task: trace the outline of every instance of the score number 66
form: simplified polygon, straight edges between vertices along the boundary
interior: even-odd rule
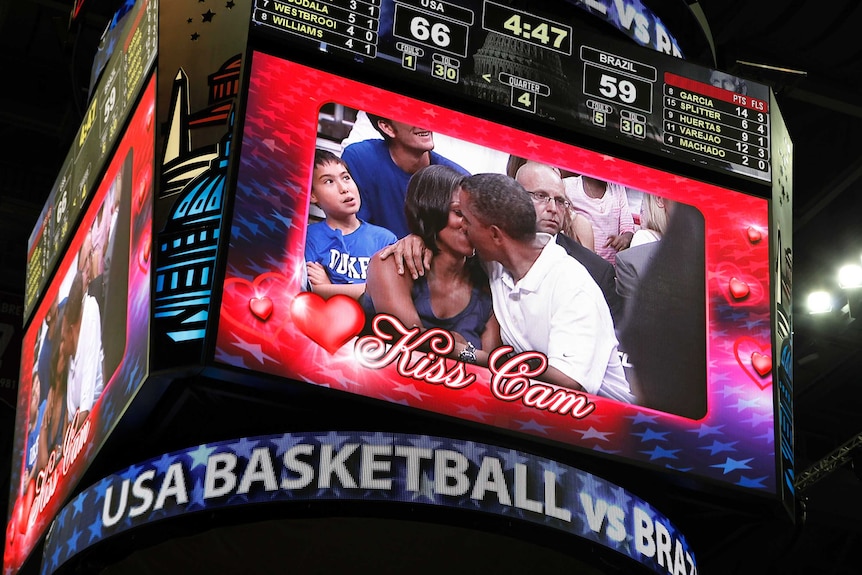
[[[627,104],[632,104],[637,98],[637,88],[631,81],[606,74],[602,74],[599,84],[599,90],[602,95],[609,99],[619,100]]]
[[[423,17],[415,16],[410,23],[410,31],[413,37],[420,41],[426,41],[430,39],[432,43],[440,47],[447,47],[450,43],[450,29],[445,23],[438,23],[431,25],[429,21]]]

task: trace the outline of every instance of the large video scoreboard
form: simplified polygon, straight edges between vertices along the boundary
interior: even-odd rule
[[[656,15],[630,2],[497,2],[256,0],[252,13],[250,81],[244,120],[238,180],[214,357],[216,363],[400,404],[576,448],[596,455],[780,500],[793,509],[789,287],[792,256],[790,239],[791,143],[769,87],[680,59],[682,51]],[[354,302],[316,297],[306,282],[307,228],[322,217],[309,194],[315,147],[350,156],[348,149],[363,139],[379,137],[364,116],[385,118],[434,134],[435,151],[471,172],[504,172],[511,159],[526,159],[557,167],[569,191],[591,178],[623,189],[630,212],[659,198],[676,204],[675,218],[628,303],[628,314],[613,327],[626,376],[639,398],[629,403],[546,385],[525,354],[483,367],[464,366],[444,357],[451,338],[444,333],[437,354],[422,355],[420,338],[390,313],[369,314]],[[633,38],[666,54],[598,34],[583,23],[584,16],[597,12]],[[259,212],[263,199],[280,221],[259,225]],[[366,205],[382,200],[363,196]]]
[[[120,56],[110,62],[78,139],[31,238],[15,452],[4,568],[16,573],[44,539],[47,574],[90,545],[158,518],[248,503],[306,498],[317,440],[330,477],[335,469],[345,490],[319,484],[309,498],[375,499],[350,491],[349,470],[362,470],[362,485],[380,486],[387,456],[406,457],[405,480],[437,473],[428,501],[456,507],[482,500],[483,510],[505,516],[511,483],[518,513],[536,513],[525,486],[544,484],[544,504],[565,531],[575,533],[584,519],[598,542],[663,573],[665,555],[627,546],[655,515],[623,493],[643,486],[619,481],[595,492],[621,501],[607,508],[593,505],[595,478],[645,469],[654,478],[793,511],[791,143],[770,88],[684,59],[692,43],[672,34],[677,29],[638,0],[240,0],[198,16],[198,1],[138,1]],[[387,146],[380,123],[405,127],[463,174],[514,174],[525,161],[551,168],[565,190],[571,222],[588,217],[574,202],[592,186],[601,186],[599,217],[614,213],[620,234],[645,231],[654,205],[668,216],[659,240],[601,256],[617,273],[610,287],[623,302],[593,324],[568,315],[565,333],[578,341],[579,361],[594,363],[600,349],[626,392],[606,394],[598,384],[567,388],[549,377],[554,354],[568,339],[519,349],[503,336],[477,362],[452,352],[465,338],[454,328],[418,329],[396,311],[375,309],[366,296],[322,296],[312,258],[312,226],[327,226],[321,200],[312,190],[316,153],[324,150],[344,160],[358,182],[363,169],[372,176],[357,187],[364,220],[384,228],[376,213],[401,213],[405,198],[372,191],[392,170],[388,153],[367,161],[357,149]],[[225,386],[251,406],[263,390],[312,406],[318,430],[287,421],[280,437],[264,424],[236,445],[203,420],[196,436],[219,441],[142,456],[143,463],[88,487],[78,484],[101,454],[153,414],[161,393],[198,377],[196,384]],[[66,373],[79,339],[72,334],[101,298],[98,337],[84,338],[102,362],[87,398],[64,387],[87,388]],[[372,422],[344,447],[320,437],[341,437],[339,414],[369,406],[393,419]],[[330,253],[332,268],[367,281],[373,254]],[[112,239],[106,289],[80,290],[95,277],[92,242]],[[247,465],[238,497],[209,479],[227,476]],[[578,496],[554,471],[578,467]],[[460,493],[448,483],[470,475],[483,487]],[[454,428],[476,430],[476,438],[449,436]],[[601,254],[607,237],[596,231],[592,248]],[[185,478],[208,489],[185,494]],[[493,443],[507,456],[480,457]],[[87,314],[67,305],[74,299],[90,306]],[[88,541],[75,536],[85,519]],[[415,415],[409,431],[394,427]]]

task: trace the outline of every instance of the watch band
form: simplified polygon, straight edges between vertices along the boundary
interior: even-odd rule
[[[471,342],[467,342],[466,347],[460,352],[459,356],[459,360],[465,363],[475,364],[477,360],[475,351],[476,349]]]

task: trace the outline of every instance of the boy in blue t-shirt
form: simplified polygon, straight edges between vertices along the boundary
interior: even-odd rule
[[[361,204],[360,193],[344,161],[333,153],[325,150],[316,150],[311,186],[311,199],[326,215],[325,220],[308,226],[305,253],[310,290],[327,299],[338,292],[357,299],[364,293],[368,262],[377,251],[395,242],[397,238],[387,229],[364,222],[357,217]]]
[[[29,416],[27,430],[27,436],[25,450],[25,473],[22,479],[23,489],[26,490],[26,483],[36,478],[39,455],[40,433],[42,429],[42,424],[46,408],[47,402],[41,398],[41,389],[37,366],[32,369],[31,394],[31,399],[29,407]]]

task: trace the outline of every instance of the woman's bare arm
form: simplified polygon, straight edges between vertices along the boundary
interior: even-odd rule
[[[423,328],[417,311],[413,302],[411,292],[413,284],[413,278],[407,274],[402,275],[398,272],[396,262],[393,258],[382,259],[378,257],[371,257],[367,271],[366,294],[372,299],[376,313],[387,313],[397,317],[407,328],[416,327]]]

